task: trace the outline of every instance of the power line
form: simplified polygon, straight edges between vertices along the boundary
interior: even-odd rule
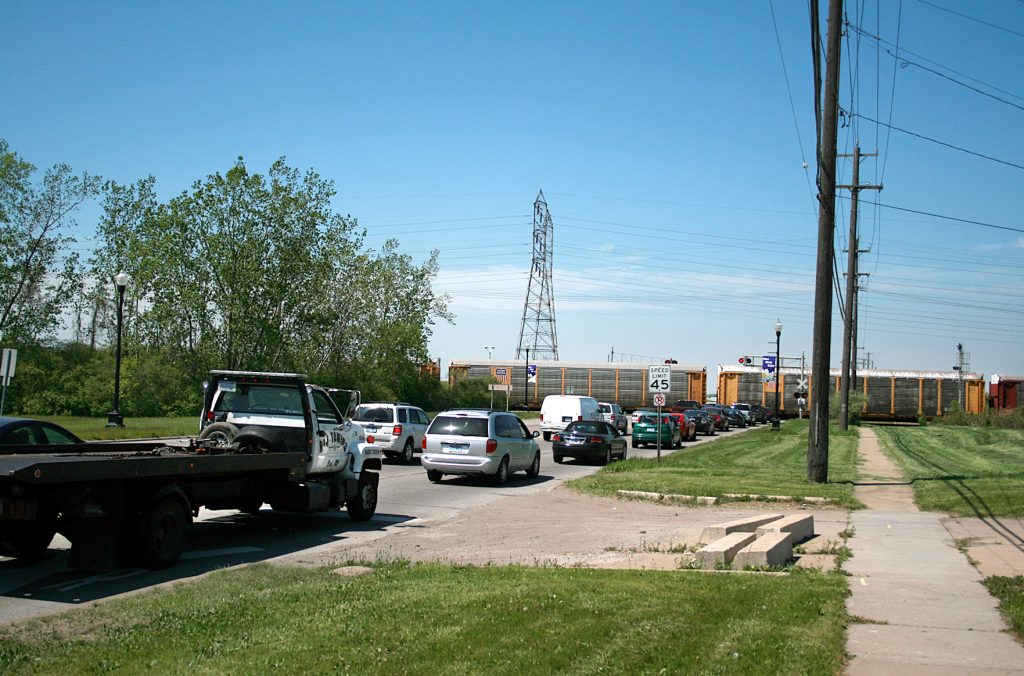
[[[934,8],[960,17],[994,29],[1003,31],[1020,37],[1024,37],[1024,33],[1019,32],[1011,29],[984,21],[941,6],[925,0],[916,0],[920,3]]]
[[[1015,168],[1024,170],[1024,165],[1022,165],[992,157],[984,154],[973,151],[917,133],[893,125],[878,121],[858,113],[853,113],[847,112],[846,114],[851,117],[857,117],[891,129],[909,135],[968,154],[984,159]]]
[[[890,205],[882,203],[878,203],[879,206],[894,210],[917,214],[947,220],[985,227],[1015,232],[1024,233],[1024,229],[992,224],[966,219],[938,214]]]

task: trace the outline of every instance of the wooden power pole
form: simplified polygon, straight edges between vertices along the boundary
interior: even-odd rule
[[[819,220],[813,329],[810,429],[808,444],[807,478],[812,482],[825,483],[828,477],[829,393],[830,346],[831,336],[835,206],[835,182],[841,25],[843,0],[829,0],[828,25],[826,43],[826,71],[822,123],[818,141]],[[812,30],[817,32],[819,27],[812,24]],[[816,50],[813,58],[818,59],[819,55]],[[816,107],[822,103],[816,100]]]
[[[851,185],[837,185],[836,189],[849,189],[851,193],[851,204],[848,246],[848,259],[846,287],[846,296],[841,376],[839,426],[844,431],[848,429],[850,388],[854,386],[856,369],[851,364],[851,352],[856,361],[856,333],[858,278],[859,239],[858,234],[858,205],[859,191],[863,189],[882,190],[882,185],[859,185],[859,164],[862,157],[877,156],[877,153],[861,154],[859,144],[857,144],[852,155],[842,154],[841,157],[853,157],[852,181]]]

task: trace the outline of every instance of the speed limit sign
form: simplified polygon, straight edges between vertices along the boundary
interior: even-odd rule
[[[666,399],[664,394],[659,393],[654,395],[653,400],[654,405],[658,407],[662,407],[665,405]]]

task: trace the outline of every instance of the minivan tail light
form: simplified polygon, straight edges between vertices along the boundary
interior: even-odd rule
[[[395,425],[393,429],[393,436],[400,436],[402,433],[402,426],[400,425]]]
[[[495,452],[497,449],[497,441],[494,439],[488,439],[486,443],[486,453],[490,454]]]

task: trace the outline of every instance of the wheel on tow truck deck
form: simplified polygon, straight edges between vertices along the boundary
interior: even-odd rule
[[[429,481],[436,483],[442,481],[443,474],[441,471],[434,469],[427,469],[427,477]]]
[[[137,554],[143,564],[153,569],[167,568],[177,562],[183,550],[186,533],[191,521],[191,516],[177,498],[168,496],[161,499],[154,504],[145,515],[140,528]]]
[[[206,426],[200,433],[199,440],[207,440],[211,442],[216,446],[227,446],[233,443],[235,438],[238,434],[239,428],[232,424],[224,422],[217,422]]]
[[[371,519],[375,514],[378,498],[377,482],[364,477],[373,473],[364,471],[361,475],[357,487],[357,493],[346,502],[346,508],[351,519],[358,521],[365,521]]]

